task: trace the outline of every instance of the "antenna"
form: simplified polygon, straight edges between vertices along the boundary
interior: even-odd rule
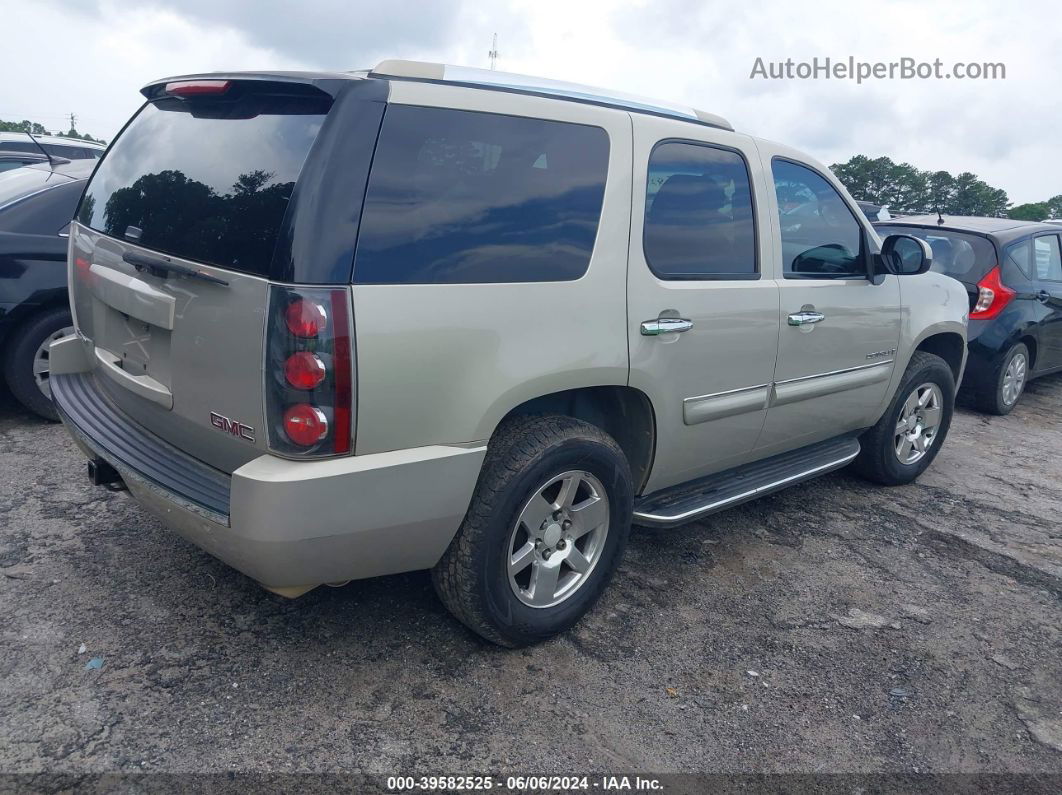
[[[70,121],[70,127],[71,131],[76,131],[76,118],[77,118],[75,114],[71,112],[69,115]]]
[[[497,33],[493,33],[492,48],[488,54],[490,61],[490,70],[492,71],[496,70],[496,62],[498,57],[497,42]]]
[[[53,157],[30,132],[26,131],[27,135],[46,157],[51,167],[54,167],[59,161],[59,159]]]

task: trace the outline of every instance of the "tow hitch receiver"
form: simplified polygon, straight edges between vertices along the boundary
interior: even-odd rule
[[[122,484],[122,480],[120,475],[114,467],[101,458],[93,458],[88,461],[87,468],[89,478],[93,485],[102,486],[108,486],[112,484]]]

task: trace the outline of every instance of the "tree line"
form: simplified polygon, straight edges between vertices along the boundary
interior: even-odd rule
[[[88,134],[81,133],[72,127],[66,132],[61,131],[51,132],[39,123],[26,120],[15,122],[0,120],[0,132],[19,132],[30,133],[34,135],[52,135],[106,144],[105,140],[96,138]]]
[[[872,158],[857,154],[846,162],[832,165],[831,169],[853,196],[862,200],[889,207],[890,211],[901,214],[941,213],[948,215],[990,216],[1039,221],[1050,218],[1062,218],[1062,193],[1046,201],[1013,206],[1004,190],[989,185],[970,172],[963,172],[955,176],[946,171],[925,171],[906,163],[896,163],[887,157]]]

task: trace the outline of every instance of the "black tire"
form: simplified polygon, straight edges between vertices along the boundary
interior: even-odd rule
[[[41,344],[55,335],[60,331],[73,325],[69,309],[60,307],[47,310],[29,319],[14,333],[4,365],[5,379],[14,397],[26,408],[44,419],[55,422],[59,421],[59,417],[49,397],[45,395],[37,385],[33,370],[36,353]]]
[[[861,452],[852,464],[853,470],[866,479],[885,485],[900,485],[912,482],[930,465],[945,442],[954,411],[955,395],[954,375],[948,364],[938,356],[917,350],[912,357],[894,397],[881,419],[860,438]],[[926,383],[934,384],[940,389],[942,400],[940,421],[933,442],[918,460],[909,464],[902,462],[896,452],[896,430],[905,402],[916,389]]]
[[[971,401],[975,408],[987,413],[1002,416],[1010,413],[1018,403],[1027,383],[1031,362],[1028,347],[1023,343],[1017,343],[1005,354],[982,382],[978,384],[971,393]],[[1013,360],[1020,355],[1025,357],[1025,379],[1017,396],[1009,404],[1004,398],[1004,382],[1008,368]]]
[[[460,529],[432,573],[434,587],[445,606],[466,626],[491,642],[512,648],[532,644],[569,629],[593,606],[609,582],[623,554],[630,531],[633,500],[632,479],[627,458],[612,437],[593,425],[565,416],[516,417],[503,423],[492,437],[476,489]],[[609,511],[607,529],[596,565],[585,576],[585,581],[561,603],[551,607],[532,607],[519,600],[510,584],[507,566],[508,544],[523,507],[544,482],[572,469],[591,473],[604,487]]]

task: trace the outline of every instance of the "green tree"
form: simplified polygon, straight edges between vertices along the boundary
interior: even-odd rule
[[[1032,221],[1040,221],[1050,217],[1050,210],[1047,202],[1038,202],[1036,203],[1026,203],[1012,207],[1008,212],[1008,217],[1014,219]]]
[[[44,135],[48,134],[48,130],[38,123],[25,120],[18,122],[9,122],[0,120],[0,131],[5,132],[28,132],[37,135]]]
[[[1005,216],[1010,202],[1005,191],[992,187],[967,171],[955,177],[945,171],[928,172],[920,170],[908,163],[897,164],[886,157],[873,159],[858,154],[845,163],[832,165],[831,169],[856,198],[884,205],[899,213],[924,213],[938,211],[946,214],[963,215]],[[1062,197],[1058,211],[1062,214]]]
[[[27,132],[36,135],[47,135],[51,134],[44,126],[36,122],[32,122],[28,120],[23,120],[20,122],[12,122],[0,120],[0,132]],[[76,129],[72,128],[67,132],[58,131],[55,135],[104,144],[107,142],[102,139],[95,138],[89,134],[79,133]]]
[[[924,210],[928,212],[944,211],[952,206],[956,190],[954,177],[948,171],[939,171],[930,173],[927,179],[928,187]]]

